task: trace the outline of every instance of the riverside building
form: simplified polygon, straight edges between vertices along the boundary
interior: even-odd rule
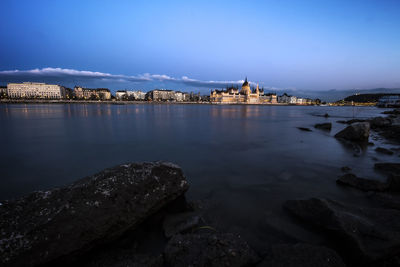
[[[9,83],[7,86],[7,94],[9,98],[35,98],[56,99],[61,99],[65,98],[65,88],[62,86],[43,83],[25,82],[21,83]]]
[[[118,90],[115,95],[116,99],[119,100],[145,100],[146,93],[141,91],[134,91]]]
[[[79,99],[98,100],[96,99],[106,100],[110,100],[111,98],[111,93],[109,89],[105,88],[99,88],[95,89],[85,88],[79,86],[75,86],[74,89],[73,93],[75,97],[75,98]]]

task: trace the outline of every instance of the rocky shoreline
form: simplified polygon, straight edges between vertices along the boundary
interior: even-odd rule
[[[189,187],[185,175],[179,166],[166,162],[144,162],[123,164],[81,179],[70,185],[43,192],[35,192],[15,200],[1,201],[0,206],[0,266],[219,266],[400,266],[400,163],[376,163],[374,168],[387,178],[386,183],[359,177],[348,167],[341,168],[344,173],[337,181],[338,185],[360,191],[359,196],[370,202],[372,206],[360,206],[331,199],[316,198],[293,200],[287,200],[282,207],[298,225],[325,238],[327,243],[306,244],[298,240],[293,242],[268,245],[262,250],[254,249],[237,233],[227,233],[217,228],[203,216],[202,208],[194,202],[188,202],[184,196]],[[346,121],[347,127],[334,136],[339,140],[351,144],[356,148],[369,145],[369,132],[374,131],[394,144],[400,144],[400,136],[396,134],[400,126],[399,112],[395,110],[383,117],[362,121]],[[326,123],[315,125],[316,129],[330,131],[332,125]]]

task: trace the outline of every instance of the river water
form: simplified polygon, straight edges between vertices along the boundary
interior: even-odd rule
[[[355,156],[353,150],[340,143],[333,135],[346,126],[335,122],[340,119],[376,117],[384,110],[373,107],[333,107],[297,106],[148,104],[115,105],[92,104],[0,104],[0,199],[13,198],[35,190],[44,190],[70,183],[77,179],[124,162],[162,160],[175,162],[183,168],[191,187],[187,197],[198,202],[203,208],[213,227],[241,233],[255,246],[260,246],[264,243],[293,238],[310,242],[320,242],[317,237],[293,224],[281,207],[283,202],[288,199],[316,197],[324,197],[346,202],[363,202],[359,192],[337,186],[335,181],[341,173],[341,166],[349,166],[358,176],[384,180],[381,175],[373,171],[373,163],[384,161],[399,161],[398,155],[392,156],[379,155],[374,150],[377,145],[389,148],[394,147],[381,140],[372,140],[376,145],[365,149],[360,155]],[[314,129],[313,124],[332,121],[333,127],[331,133]],[[310,127],[312,132],[299,131],[296,127]],[[329,113],[329,118],[318,116]]]

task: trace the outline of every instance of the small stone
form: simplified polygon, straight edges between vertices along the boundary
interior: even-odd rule
[[[299,130],[304,131],[311,132],[312,130],[308,128],[304,127],[297,127]]]
[[[332,123],[321,123],[319,124],[315,124],[314,127],[318,129],[327,130],[325,131],[330,131],[332,127]]]
[[[347,166],[345,166],[341,168],[342,173],[343,172],[346,172],[351,171],[351,168]]]

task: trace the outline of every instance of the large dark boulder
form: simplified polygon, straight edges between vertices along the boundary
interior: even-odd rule
[[[369,136],[370,126],[368,122],[362,122],[360,123],[354,123],[348,126],[343,130],[337,133],[335,136],[337,138],[353,141],[360,142],[368,141]]]
[[[15,200],[3,202],[0,208],[0,260],[2,265],[9,266],[34,266],[51,262],[62,257],[69,258],[90,250],[97,245],[117,238],[124,234],[127,230],[131,230],[160,209],[183,194],[188,188],[188,184],[182,171],[179,167],[171,163],[155,162],[151,163],[135,163],[117,166],[79,180],[68,186],[44,192],[36,192]]]
[[[340,257],[334,250],[324,247],[305,244],[298,243],[300,244],[291,245],[287,244],[283,245],[278,245],[274,246],[268,250],[265,257],[261,263],[256,266],[258,267],[305,267],[303,266],[312,267],[344,267],[345,265]]]
[[[293,215],[301,219],[308,226],[312,226],[319,230],[324,232],[330,239],[341,245],[343,250],[342,253],[346,253],[346,257],[353,258],[351,259],[357,261],[360,266],[364,262],[371,264],[371,262],[386,261],[400,253],[400,211],[389,209],[365,208],[359,208],[337,202],[332,200],[313,198],[306,200],[290,200],[284,203],[284,208]]]
[[[340,177],[336,182],[341,185],[350,186],[359,189],[363,191],[384,191],[388,189],[388,184],[375,180],[360,178],[355,175],[351,173],[349,173]]]
[[[249,247],[247,243],[237,236],[232,234],[208,233],[198,234],[175,235],[168,243],[164,255],[166,263],[170,266],[178,267],[189,266],[197,267],[204,266],[216,267],[223,266],[239,267],[240,266],[250,266],[258,261],[258,257],[253,250]]]

